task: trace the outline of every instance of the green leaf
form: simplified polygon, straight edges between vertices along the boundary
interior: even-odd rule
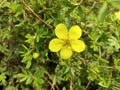
[[[40,77],[44,77],[45,68],[44,70],[44,68],[40,68],[40,70],[37,70],[34,74],[34,76],[40,78]]]
[[[82,6],[77,6],[75,7],[74,7],[70,14],[71,17],[75,19],[80,21],[83,17],[84,15],[83,11],[81,7]]]
[[[1,75],[0,73],[0,83],[4,85],[6,84],[6,76],[3,72]]]
[[[120,9],[120,0],[108,0],[109,3],[114,7],[118,9]]]
[[[3,0],[1,0],[0,3],[0,8],[4,8],[10,6],[10,2],[7,2]]]
[[[26,81],[26,84],[29,84],[34,80],[30,77],[28,77]]]
[[[15,3],[11,3],[8,7],[10,12],[14,12],[16,17],[22,14],[23,13],[23,9],[22,5],[17,3],[18,2],[13,2]]]
[[[24,56],[22,60],[23,63],[28,61],[28,56]]]
[[[23,82],[27,80],[27,77],[22,77],[24,78],[21,78],[19,82]]]
[[[115,48],[115,49],[117,52],[120,47],[120,42],[116,37],[112,36],[108,39],[108,40],[110,44],[109,43],[110,46]]]
[[[25,82],[25,84],[30,84],[32,82],[33,78],[31,77],[31,73],[23,70],[24,74],[22,73],[20,73],[14,76],[17,78],[20,78],[19,82]]]
[[[107,3],[104,3],[102,7],[100,9],[98,15],[98,21],[100,21],[100,22],[104,20],[107,14],[107,7],[108,9]]]
[[[66,74],[70,71],[70,67],[67,67],[64,73],[65,74]]]
[[[54,20],[50,18],[50,20],[49,18],[46,22],[50,24],[53,23]]]
[[[8,86],[3,90],[18,90],[18,89],[12,86]]]
[[[22,43],[22,47],[27,50],[29,50],[28,47],[23,44]]]
[[[71,70],[71,73],[74,77],[75,69],[74,68],[69,69]]]
[[[64,5],[66,7],[74,7],[76,5],[72,4],[69,0],[61,0],[61,5]]]
[[[27,39],[27,40],[24,41],[30,44],[34,42],[35,36],[28,34],[25,36]]]
[[[31,61],[32,59],[32,55],[27,55],[23,57],[22,62],[24,63],[28,61]]]
[[[100,77],[100,82],[98,84],[103,87],[108,88],[110,84],[108,78],[106,78]]]
[[[17,78],[20,78],[20,81],[18,82],[22,82],[26,81],[27,78],[25,74],[20,73],[14,76]]]
[[[44,28],[40,28],[37,26],[33,27],[35,28],[37,34],[36,37],[36,42],[39,42],[41,38],[45,38],[45,36],[46,36],[48,32],[45,31]],[[47,20],[49,21],[50,20],[51,23],[52,19],[51,19]]]
[[[66,87],[63,87],[62,90],[67,90]]]
[[[5,55],[8,50],[6,45],[2,46],[4,45],[0,45],[0,52],[5,53]]]
[[[33,85],[38,88],[40,89],[42,85],[44,82],[44,80],[39,78],[34,78]]]
[[[60,63],[61,66],[67,66],[67,63],[66,62],[61,60]]]
[[[25,75],[21,73],[20,73],[15,76],[21,78],[24,77],[25,77]]]
[[[29,69],[31,65],[31,60],[29,60],[28,62],[27,60],[26,69]]]

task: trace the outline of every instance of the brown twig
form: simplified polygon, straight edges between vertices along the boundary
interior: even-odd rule
[[[110,72],[110,76],[111,78],[115,67],[113,65]]]
[[[72,88],[73,84],[73,77],[71,75],[70,82],[70,90],[73,90],[73,86]]]
[[[87,65],[87,63],[85,59],[79,56],[76,56],[76,59],[77,57],[80,61],[81,59],[81,62],[85,65]]]
[[[59,64],[58,64],[55,69],[55,74],[54,78],[52,82],[51,89],[49,90],[55,90],[54,85],[55,87],[56,77],[57,70],[59,66]]]
[[[38,14],[34,12],[34,10],[26,4],[24,0],[20,0],[23,5],[24,5],[27,10],[28,11],[32,13],[38,20],[39,18],[39,22],[40,21],[50,28],[52,29],[54,27],[52,26],[45,21],[41,18],[40,18]]]
[[[99,55],[101,58],[102,54],[101,47],[99,47]]]
[[[87,90],[91,82],[90,80],[85,88],[85,90]]]
[[[49,78],[50,76],[48,72],[45,72],[45,76],[46,75],[49,77],[47,78],[46,79],[51,86],[52,88],[53,84],[53,83],[51,79]],[[54,83],[54,88],[55,88],[57,89],[56,90],[60,90],[58,86],[55,84]],[[55,90],[56,89],[52,89],[53,90]],[[51,89],[50,89],[50,90],[51,90]]]
[[[51,89],[49,90],[55,90],[55,86],[54,88],[56,80],[56,76],[55,74],[53,81],[53,83],[51,85]]]
[[[108,83],[109,82],[110,84],[113,73],[115,66],[112,66],[111,71],[110,69],[109,79]]]
[[[0,8],[2,5],[5,1],[6,0],[2,0],[0,3]]]

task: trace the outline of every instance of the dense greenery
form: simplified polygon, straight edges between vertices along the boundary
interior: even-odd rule
[[[120,15],[117,15],[114,13],[119,12],[120,6],[120,0],[0,0],[0,88],[4,90],[120,90]],[[74,52],[72,56],[69,60],[64,60],[60,58],[59,53],[54,53],[50,51],[48,47],[50,40],[56,37],[54,32],[55,26],[60,23],[63,23],[69,28],[74,25],[78,25],[82,30],[82,35],[81,40],[85,41],[86,47],[83,52],[79,53]]]

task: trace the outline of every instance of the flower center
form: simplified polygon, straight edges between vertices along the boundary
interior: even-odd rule
[[[69,45],[70,46],[71,45],[70,40],[66,39],[68,40],[65,40],[65,45]]]

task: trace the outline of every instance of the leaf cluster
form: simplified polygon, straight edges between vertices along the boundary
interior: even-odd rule
[[[114,13],[120,11],[120,0],[0,0],[0,88],[4,90],[120,90],[120,79],[119,74],[120,76],[120,22],[117,18]],[[80,26],[83,32],[82,39],[86,44],[86,48],[84,52],[80,53],[74,53],[73,57],[68,60],[61,60],[58,53],[53,53],[48,49],[48,45],[50,40],[55,37],[54,30],[55,26],[60,23],[65,23],[69,27],[76,25],[76,24]],[[37,53],[39,54],[37,58],[34,58],[32,54]]]

